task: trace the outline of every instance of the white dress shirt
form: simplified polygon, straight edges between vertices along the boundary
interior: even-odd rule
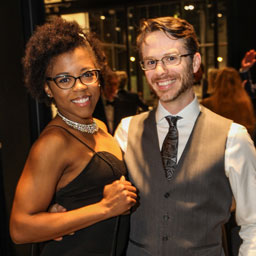
[[[254,145],[245,127],[235,123],[232,123],[228,135],[225,153],[225,173],[229,180],[236,203],[236,216],[237,224],[241,226],[240,235],[243,240],[243,243],[240,248],[239,256],[256,256],[256,199],[253,198],[256,197],[256,153]],[[177,162],[179,160],[191,133],[196,120],[200,112],[200,106],[196,97],[193,101],[176,115],[183,118],[177,121],[177,126],[179,134],[179,140]],[[156,116],[157,130],[159,142],[159,149],[161,149],[164,139],[169,129],[169,125],[165,117],[171,114],[159,103],[156,112]],[[123,119],[122,119],[115,133],[115,137],[123,151],[126,152],[128,135],[129,124],[132,117],[128,117]]]

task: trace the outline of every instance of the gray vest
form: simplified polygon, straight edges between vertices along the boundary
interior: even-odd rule
[[[147,255],[160,256],[220,256],[222,248],[221,225],[227,221],[230,214],[229,210],[231,205],[232,195],[229,183],[224,170],[224,155],[227,136],[232,121],[215,114],[202,106],[202,110],[197,120],[180,160],[172,180],[168,181],[165,177],[160,154],[155,117],[155,110],[132,117],[128,133],[128,144],[125,159],[129,172],[129,178],[139,191],[139,204],[131,216],[131,228],[130,239],[127,256],[142,256]]]

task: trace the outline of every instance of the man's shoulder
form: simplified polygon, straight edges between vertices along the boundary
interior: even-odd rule
[[[154,115],[155,113],[155,109],[151,110],[143,112],[142,112],[133,116],[132,115],[132,120],[144,120]]]
[[[124,125],[125,124],[126,126],[129,122],[130,125],[131,121],[137,120],[135,121],[137,121],[146,119],[148,116],[150,111],[145,111],[147,112],[142,112],[142,113],[126,117],[122,118],[121,122],[120,123]]]

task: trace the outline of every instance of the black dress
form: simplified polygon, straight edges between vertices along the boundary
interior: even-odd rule
[[[56,256],[60,255],[63,256],[67,255],[72,256],[118,256],[123,255],[127,245],[129,226],[129,215],[123,215],[121,216],[115,217],[102,221],[83,229],[76,231],[74,235],[67,235],[63,237],[62,241],[52,241],[46,242],[41,253],[41,256]],[[82,141],[67,130],[65,130],[95,153],[89,163],[79,175],[67,185],[61,189],[56,193],[54,203],[57,203],[63,206],[68,210],[76,209],[88,205],[98,202],[102,199],[104,186],[111,183],[115,180],[119,179],[122,175],[126,175],[127,171],[124,162],[119,160],[113,155],[107,152],[96,152]]]

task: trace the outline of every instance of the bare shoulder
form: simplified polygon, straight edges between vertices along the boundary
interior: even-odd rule
[[[37,144],[43,147],[45,146],[50,147],[54,149],[65,146],[70,143],[70,136],[68,136],[68,133],[63,129],[59,127],[51,126],[49,126],[45,128],[38,139],[36,143]]]
[[[37,140],[33,145],[30,152],[30,156],[35,160],[41,162],[43,158],[44,159],[49,162],[50,162],[54,157],[56,162],[56,156],[58,156],[58,159],[65,159],[65,155],[68,154],[68,150],[70,142],[70,137],[65,130],[62,129],[57,127],[46,127],[41,134]]]

